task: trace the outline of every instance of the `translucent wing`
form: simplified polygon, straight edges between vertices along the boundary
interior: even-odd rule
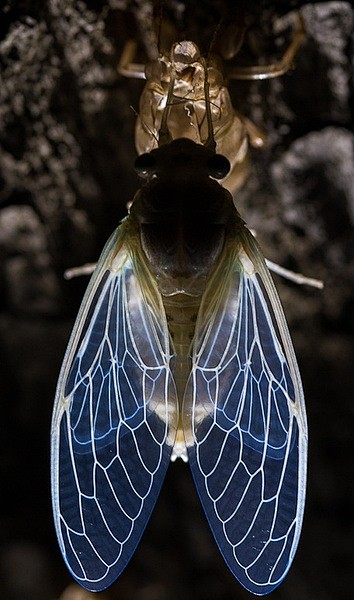
[[[138,543],[156,500],[168,465],[177,427],[176,394],[169,367],[170,357],[168,330],[160,296],[140,253],[139,244],[130,244],[130,238],[117,230],[108,242],[90,283],[75,325],[64,361],[58,385],[52,424],[52,493],[56,528],[62,553],[74,578],[87,589],[96,591],[104,589],[114,581],[126,565]]]
[[[304,505],[306,470],[307,431],[303,392],[293,349],[279,299],[259,249],[250,233],[245,228],[240,234],[240,245],[226,252],[205,294],[198,319],[192,357],[193,366],[184,401],[184,429],[191,470],[208,520],[224,559],[235,576],[246,589],[260,595],[269,593],[281,582],[289,568],[299,539]]]

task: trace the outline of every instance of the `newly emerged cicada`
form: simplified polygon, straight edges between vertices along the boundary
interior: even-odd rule
[[[164,78],[152,89],[162,95],[158,113],[151,102],[144,112],[153,109],[151,126],[140,113],[141,149],[157,146],[137,159],[136,168],[147,181],[135,196],[129,214],[107,242],[84,297],[65,356],[57,388],[52,425],[52,489],[55,524],[63,557],[74,578],[84,587],[98,592],[113,583],[128,563],[140,539],[156,501],[170,461],[180,457],[188,462],[212,532],[228,567],[243,586],[255,594],[268,594],[282,581],[291,564],[298,543],[303,515],[306,479],[307,429],[303,392],[294,351],[280,302],[260,249],[235,208],[231,194],[215,180],[227,177],[231,162],[215,150],[215,145],[231,148],[234,139],[242,163],[248,124],[227,112],[229,103],[211,103],[208,65],[189,41],[173,47],[172,54],[153,67]],[[176,56],[188,62],[188,79],[177,70]],[[197,97],[184,94],[194,77],[198,80]],[[185,133],[188,114],[195,139]]]

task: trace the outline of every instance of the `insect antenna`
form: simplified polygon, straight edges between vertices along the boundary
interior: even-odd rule
[[[210,92],[209,94],[210,86],[208,76],[208,70],[207,65],[210,64],[210,61],[213,50],[216,45],[217,39],[221,29],[224,19],[221,17],[215,29],[210,43],[206,59],[207,60],[203,59],[202,61],[204,69],[204,84],[205,106],[206,115],[208,130],[208,136],[206,141],[204,145],[208,148],[215,152],[216,148],[216,144],[214,136],[214,130],[212,120],[211,107]]]
[[[210,86],[208,78],[207,62],[203,58],[202,62],[204,69],[204,85],[205,107],[206,115],[208,130],[208,136],[206,141],[204,145],[209,149],[215,152],[216,144],[214,136],[214,132],[212,120],[211,108],[210,93],[209,94]]]
[[[215,28],[209,47],[207,57],[207,64],[209,64],[211,56],[213,52],[217,42],[217,39],[219,35],[224,19],[225,18],[221,17],[216,27]]]
[[[158,4],[158,24],[156,38],[157,36],[157,49],[159,54],[163,53],[162,52],[161,43],[162,30],[163,12],[163,2],[164,1],[160,0]]]

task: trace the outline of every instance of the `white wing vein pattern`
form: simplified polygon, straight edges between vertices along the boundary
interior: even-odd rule
[[[210,300],[207,290],[197,330],[202,334],[195,337],[192,360],[193,367],[184,400],[186,440],[191,470],[208,520],[223,557],[233,573],[246,589],[260,596],[269,593],[283,580],[291,564],[300,534],[304,504],[306,472],[307,428],[302,388],[292,344],[277,293],[256,243],[247,231],[244,247],[256,271],[247,273],[238,252],[229,271],[216,296],[216,311],[207,311]]]
[[[146,301],[135,267],[134,256],[121,245],[120,232],[115,232],[105,247],[82,304],[65,357],[58,385],[52,424],[52,490],[55,524],[63,556],[74,578],[88,590],[98,591],[107,587],[119,576],[136,548],[159,493],[169,461],[176,429],[176,395],[169,367],[171,357],[167,327],[163,312],[156,317]],[[122,246],[117,258],[116,249]]]

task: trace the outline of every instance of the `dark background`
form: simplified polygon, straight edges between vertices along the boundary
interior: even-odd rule
[[[2,2],[0,10],[0,142],[0,333],[1,426],[0,598],[4,600],[87,600],[91,595],[74,587],[64,591],[72,582],[60,556],[52,524],[49,481],[49,430],[53,395],[62,357],[87,279],[63,280],[64,269],[96,260],[106,238],[126,212],[126,204],[140,185],[134,173],[134,121],[143,82],[127,80],[117,74],[116,65],[125,40],[133,35],[150,51],[149,2],[122,0],[76,2],[68,0]],[[240,65],[274,61],[291,39],[291,32],[273,35],[274,18],[299,7],[305,20],[307,37],[296,58],[296,68],[281,78],[262,82],[231,82],[230,89],[235,107],[269,132],[266,149],[252,152],[252,174],[234,202],[250,227],[256,230],[265,255],[279,264],[326,281],[323,292],[276,278],[299,360],[307,401],[310,436],[308,495],[302,536],[292,569],[283,584],[273,594],[274,600],[346,599],[351,598],[354,561],[353,509],[354,407],[353,327],[354,255],[353,37],[354,10],[349,2],[310,2],[200,0],[185,2],[174,0],[164,2],[164,18],[176,26],[179,38],[193,38],[206,53],[222,14],[227,23],[237,23],[242,12],[251,28],[238,59]],[[237,600],[251,598],[231,576],[218,553],[199,504],[186,464],[172,464],[151,520],[134,557],[116,585],[94,598],[150,600]]]

